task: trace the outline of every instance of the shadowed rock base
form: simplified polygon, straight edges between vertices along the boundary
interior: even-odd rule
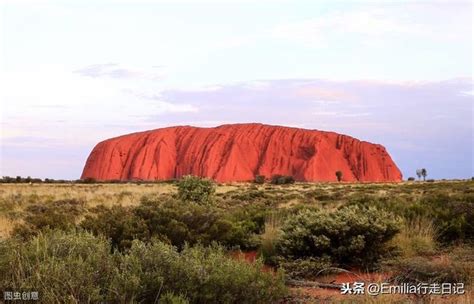
[[[186,126],[165,128],[130,134],[106,140],[97,144],[87,159],[81,178],[93,178],[99,180],[169,180],[190,174],[214,179],[219,182],[242,181],[254,180],[255,175],[263,175],[268,178],[275,174],[288,175],[292,176],[298,181],[337,181],[335,171],[343,171],[343,181],[397,182],[402,180],[402,174],[383,146],[358,140],[352,137],[331,132],[256,124],[234,124],[210,128],[201,128]]]

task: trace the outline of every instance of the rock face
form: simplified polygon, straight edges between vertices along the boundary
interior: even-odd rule
[[[178,178],[189,174],[211,178],[219,182],[244,181],[253,180],[256,175],[263,175],[268,178],[275,174],[289,175],[300,181],[337,181],[335,171],[343,171],[343,181],[385,181],[396,182],[402,179],[401,173],[383,146],[362,141],[348,136],[330,132],[257,124],[234,124],[210,128],[201,128],[186,126],[165,128],[126,135],[106,140],[98,144],[89,155],[81,178],[93,178],[99,180],[166,180]]]

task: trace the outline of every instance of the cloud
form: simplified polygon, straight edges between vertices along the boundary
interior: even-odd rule
[[[350,95],[342,89],[341,90],[337,90],[318,87],[310,86],[304,87],[296,91],[296,94],[302,97],[307,97],[317,99],[321,99],[327,101],[352,100],[356,97]]]
[[[124,92],[133,96],[137,97],[141,99],[149,100],[153,101],[153,106],[158,109],[155,113],[159,112],[160,113],[175,113],[198,112],[198,106],[192,105],[185,103],[173,103],[164,101],[159,93],[151,93],[139,92],[131,90],[126,89]]]
[[[95,64],[84,67],[74,71],[73,72],[82,76],[90,77],[95,78],[103,77],[107,77],[115,79],[121,79],[142,78],[154,80],[155,79],[159,79],[162,77],[162,73],[160,73],[160,66],[154,66],[149,69],[145,69],[133,68],[124,67],[116,63],[108,63],[104,64]]]

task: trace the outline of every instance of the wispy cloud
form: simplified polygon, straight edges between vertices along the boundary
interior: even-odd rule
[[[116,63],[107,63],[105,64],[95,64],[91,65],[78,69],[73,72],[83,76],[96,78],[101,77],[108,77],[116,79],[144,78],[149,79],[160,79],[162,76],[161,66],[155,66],[148,68],[150,69],[131,68],[122,66]]]
[[[164,101],[160,93],[150,93],[134,91],[134,90],[125,89],[123,92],[141,99],[153,101],[153,104],[150,105],[156,109],[154,114],[161,113],[182,113],[191,112],[193,113],[198,112],[198,108],[196,105],[192,105],[187,103],[175,103]]]

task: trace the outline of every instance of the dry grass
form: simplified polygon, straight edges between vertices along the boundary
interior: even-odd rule
[[[282,231],[281,230],[281,219],[278,214],[272,213],[269,218],[265,221],[264,232],[261,236],[261,254],[266,258],[270,258],[276,254],[276,244],[278,239],[281,235]]]
[[[94,206],[98,204],[112,205],[116,204],[133,205],[138,204],[140,199],[144,195],[155,195],[165,193],[172,193],[176,191],[175,186],[170,184],[144,184],[140,185],[132,184],[93,184],[91,185],[79,184],[0,184],[0,202],[11,201],[13,197],[19,206],[26,204],[74,198],[85,202],[89,206]]]
[[[403,257],[411,257],[421,255],[427,255],[434,254],[436,250],[436,230],[431,219],[422,218],[420,217],[413,220],[405,222],[400,233],[392,240],[392,244],[399,248]]]
[[[16,221],[6,217],[1,217],[0,215],[0,239],[9,237],[16,223]]]

